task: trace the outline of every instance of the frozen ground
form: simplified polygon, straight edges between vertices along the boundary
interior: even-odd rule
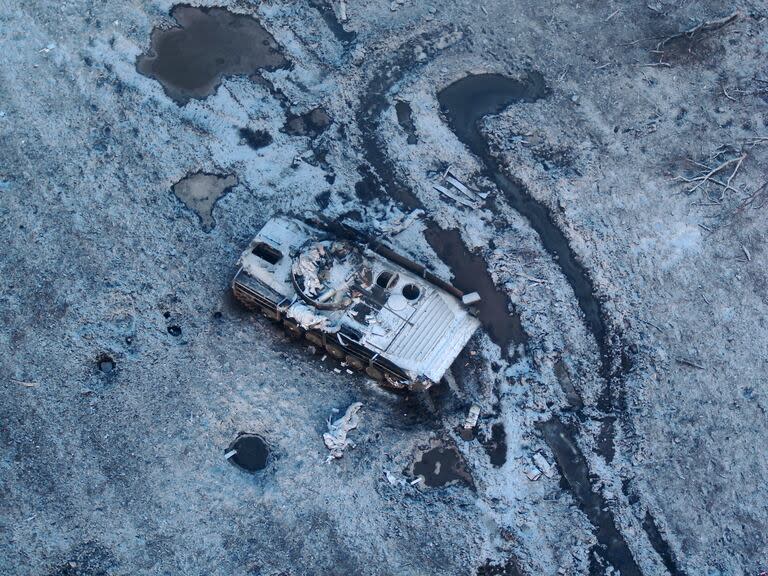
[[[137,71],[136,60],[149,51],[153,29],[174,27],[171,2],[0,1],[0,219],[4,233],[0,264],[0,572],[4,574],[620,574],[756,575],[768,568],[768,469],[765,209],[768,198],[768,10],[763,2],[673,2],[627,3],[347,1],[343,25],[338,2],[237,1],[215,4],[259,20],[284,58],[250,59],[271,69],[225,77],[220,85],[185,98]],[[425,216],[388,240],[457,282],[468,282],[460,258],[481,258],[523,329],[503,352],[485,332],[476,336],[444,384],[429,397],[393,397],[286,338],[278,328],[245,313],[229,299],[228,286],[239,251],[272,213],[320,210],[378,233],[397,229],[397,219],[418,206]],[[437,101],[440,91],[469,74],[485,73],[544,83],[534,99],[512,103],[479,123],[488,155],[472,154]],[[435,442],[458,446],[473,480],[439,488],[410,485],[412,464]],[[339,461],[326,464],[325,422],[356,401],[363,402],[354,447]],[[240,431],[261,434],[272,449],[266,469],[251,475],[226,462],[224,452]],[[433,189],[449,163],[461,180],[491,194],[477,210],[457,205]],[[533,224],[491,180],[499,170],[547,214],[545,225]],[[482,406],[480,439],[466,442],[454,432],[472,401]],[[507,459],[494,466],[487,451],[492,426],[504,423]],[[459,229],[459,264],[443,251],[442,230]],[[199,172],[216,185],[210,194],[177,182]],[[567,243],[559,253],[545,228],[549,222]],[[395,101],[410,103],[411,123],[396,114]]]

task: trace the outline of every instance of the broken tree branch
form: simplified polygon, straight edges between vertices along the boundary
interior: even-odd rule
[[[674,40],[685,37],[691,39],[697,34],[701,34],[715,31],[724,27],[731,23],[740,17],[740,12],[736,11],[729,15],[720,19],[705,21],[700,23],[694,27],[679,33],[674,34],[663,39],[657,44],[656,49],[659,50],[668,43]]]

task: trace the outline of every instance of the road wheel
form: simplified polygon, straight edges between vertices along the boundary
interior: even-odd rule
[[[376,367],[371,365],[366,367],[365,370],[366,374],[371,378],[381,383],[384,379],[384,374],[380,369]]]
[[[328,342],[325,344],[325,348],[329,355],[334,358],[340,360],[344,359],[346,355],[343,349],[339,345],[332,343]]]
[[[358,358],[351,355],[347,355],[345,359],[346,364],[351,368],[355,370],[360,371],[364,370],[365,366],[364,362]]]

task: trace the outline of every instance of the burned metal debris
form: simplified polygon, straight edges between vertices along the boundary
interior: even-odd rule
[[[277,217],[268,221],[240,258],[238,271],[232,283],[234,294],[244,305],[282,323],[291,334],[302,336],[351,368],[365,372],[383,385],[394,389],[427,388],[439,380],[479,326],[479,322],[461,300],[464,294],[420,265],[407,259],[377,241],[366,239],[347,228],[337,226],[334,232],[318,229],[296,219]]]

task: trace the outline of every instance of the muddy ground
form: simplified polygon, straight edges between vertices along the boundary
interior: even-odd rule
[[[347,0],[343,6],[323,0],[201,3],[27,0],[0,3],[0,215],[3,233],[0,304],[0,571],[4,574],[447,574],[757,575],[768,568],[768,442],[766,222],[768,195],[768,10],[763,2],[436,2]],[[481,290],[483,326],[441,385],[426,395],[396,396],[347,371],[234,304],[228,287],[239,252],[271,214],[315,212],[342,219],[389,242],[459,286]],[[352,402],[362,402],[360,427],[349,434],[356,446],[330,464],[321,434]],[[224,456],[244,432],[264,440],[255,471],[244,470]],[[457,179],[488,197],[470,207],[440,194],[448,166]],[[456,431],[472,402],[482,408],[477,438],[468,441]],[[451,472],[413,483],[445,456]]]

